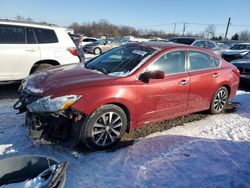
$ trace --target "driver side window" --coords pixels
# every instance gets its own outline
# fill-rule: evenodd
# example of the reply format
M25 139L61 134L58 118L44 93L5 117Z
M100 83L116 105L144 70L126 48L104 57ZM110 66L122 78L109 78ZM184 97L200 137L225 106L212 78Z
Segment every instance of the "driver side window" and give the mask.
M154 63L149 66L148 70L158 70L162 71L166 74L172 74L185 72L185 51L173 51L175 52L170 52L161 56L161 57L157 59Z

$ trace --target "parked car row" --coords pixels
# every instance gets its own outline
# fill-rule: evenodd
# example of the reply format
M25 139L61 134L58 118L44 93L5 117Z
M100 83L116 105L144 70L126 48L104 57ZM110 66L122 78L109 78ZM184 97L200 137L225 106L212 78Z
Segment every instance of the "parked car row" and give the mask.
M211 40L201 39L193 37L176 37L178 38L173 38L169 40L169 41L177 43L185 44L211 50L222 57L225 61L231 62L240 70L240 74L241 80L248 81L250 81L250 57L249 53L250 49L250 43L246 43L238 41L231 41L233 42L228 41L216 42ZM228 45L225 44L230 44L230 48Z

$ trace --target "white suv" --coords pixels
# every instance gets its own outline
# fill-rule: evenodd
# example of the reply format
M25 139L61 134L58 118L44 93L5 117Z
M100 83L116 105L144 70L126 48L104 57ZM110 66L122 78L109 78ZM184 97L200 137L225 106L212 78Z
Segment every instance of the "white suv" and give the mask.
M77 52L77 49L74 43L68 34L66 28L56 27L58 26L47 25L32 23L27 23L15 21L5 20L0 20L0 81L8 81L21 80L34 72L44 68L57 65L61 65L80 62Z

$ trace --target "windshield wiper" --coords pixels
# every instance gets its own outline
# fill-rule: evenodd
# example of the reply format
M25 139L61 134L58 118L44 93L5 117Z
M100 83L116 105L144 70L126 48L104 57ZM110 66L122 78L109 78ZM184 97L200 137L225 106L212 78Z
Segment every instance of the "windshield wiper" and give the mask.
M86 65L85 64L85 68L93 70L99 72L103 74L108 74L108 72L105 68L97 67L89 67Z

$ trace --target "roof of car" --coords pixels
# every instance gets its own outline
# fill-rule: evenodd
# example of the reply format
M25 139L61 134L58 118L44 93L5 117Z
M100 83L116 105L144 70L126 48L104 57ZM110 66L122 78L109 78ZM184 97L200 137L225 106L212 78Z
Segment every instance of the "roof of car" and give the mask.
M62 28L54 24L43 23L33 22L21 21L17 20L1 19L0 20L0 24L16 25L23 26L35 27L50 28Z
M170 42L162 42L151 41L147 42L144 42L130 43L126 45L131 45L144 47L147 48L151 48L155 49L155 50L160 52L161 51L165 51L175 49L190 50L194 49L193 50L205 52L209 54L213 53L212 51L204 48L201 48L193 46L182 44Z
M145 47L153 48L159 51L163 50L167 50L168 49L181 47L188 48L196 48L188 45L186 45L177 43L167 42L153 41L149 41L147 42L131 43L127 45L139 45Z
M173 37L175 38L171 38L170 40L175 39L201 39L198 37Z

